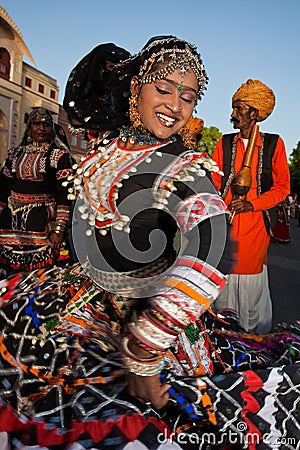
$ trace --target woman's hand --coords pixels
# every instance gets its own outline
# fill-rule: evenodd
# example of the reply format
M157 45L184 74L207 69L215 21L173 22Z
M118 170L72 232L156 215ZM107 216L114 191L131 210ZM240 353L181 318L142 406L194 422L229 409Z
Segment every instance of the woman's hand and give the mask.
M53 249L58 252L60 248L63 241L64 233L65 232L58 232L60 233L52 232L51 231L50 238L50 242Z
M156 374L152 376L143 376L135 375L132 373L128 373L128 388L129 394L144 404L149 402L157 409L164 407L168 403L169 395L167 391L170 386L166 384L162 385L160 381L160 373ZM143 349L133 342L129 340L128 345L129 348L132 353L139 358L149 359L153 356L147 351Z
M130 395L134 397L142 403L145 404L149 402L157 409L161 409L163 407L167 404L169 399L169 395L167 391L170 386L169 384L162 385L160 381L160 373L152 376L140 376L129 374L128 377L128 390Z

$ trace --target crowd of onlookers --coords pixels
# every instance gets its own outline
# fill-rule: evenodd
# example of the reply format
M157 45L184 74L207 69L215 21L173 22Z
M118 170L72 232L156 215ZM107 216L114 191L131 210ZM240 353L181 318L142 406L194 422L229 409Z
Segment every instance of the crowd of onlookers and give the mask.
M288 197L287 202L287 206L289 217L293 219L297 219L298 221L298 226L300 226L300 200L297 193L294 194L289 196Z
M274 227L271 232L272 242L287 243L291 242L290 231L290 223L291 219L292 219L298 222L298 226L300 226L300 201L296 192L290 195L282 202L277 205L277 221Z

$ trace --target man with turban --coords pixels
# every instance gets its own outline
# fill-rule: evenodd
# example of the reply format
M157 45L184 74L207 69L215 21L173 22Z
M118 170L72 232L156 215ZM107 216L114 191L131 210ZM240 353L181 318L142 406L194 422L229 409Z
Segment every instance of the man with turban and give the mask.
M214 184L224 199L231 213L232 222L232 235L237 243L237 249L236 262L229 277L228 285L215 302L215 308L219 311L224 308L231 308L237 311L240 317L240 322L246 331L263 333L270 331L272 324L272 304L268 285L267 256L271 230L274 225L272 220L277 204L285 199L290 191L289 171L284 143L280 135L258 132L254 141L253 154L249 171L251 176L249 186L243 188L246 194L238 197L235 186L236 178L242 167L252 129L257 127L256 123L265 120L273 111L275 104L275 96L272 90L261 81L249 79L246 83L242 84L232 97L232 109L231 120L235 129L239 129L240 133L225 134L218 142L214 151L213 158L224 175L216 172L212 174Z

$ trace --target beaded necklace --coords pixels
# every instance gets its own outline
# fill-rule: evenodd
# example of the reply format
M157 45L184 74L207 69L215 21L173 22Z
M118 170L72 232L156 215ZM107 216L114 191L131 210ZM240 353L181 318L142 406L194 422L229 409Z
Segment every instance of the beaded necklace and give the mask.
M40 143L36 142L32 142L34 143L29 144L24 147L25 152L28 153L45 153L48 149L50 145L50 143L46 142Z
M124 142L128 141L132 144L137 143L141 144L152 145L160 143L165 143L170 142L175 140L175 137L173 135L166 139L161 139L150 133L147 129L134 127L132 125L124 127L120 130L120 139Z

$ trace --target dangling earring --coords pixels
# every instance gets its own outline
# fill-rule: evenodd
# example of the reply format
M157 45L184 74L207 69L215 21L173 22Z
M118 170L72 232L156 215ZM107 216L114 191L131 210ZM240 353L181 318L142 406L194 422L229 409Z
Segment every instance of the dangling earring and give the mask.
M30 131L27 132L27 136L26 140L29 145L32 141L32 139Z
M136 94L132 94L129 100L129 113L130 121L133 127L134 128L138 128L142 129L145 127L144 126L141 120L141 117L137 109L138 101L137 103L138 97L138 95Z
M186 125L179 130L179 134L181 137L183 141L184 146L188 148L191 148L191 134L189 129Z

